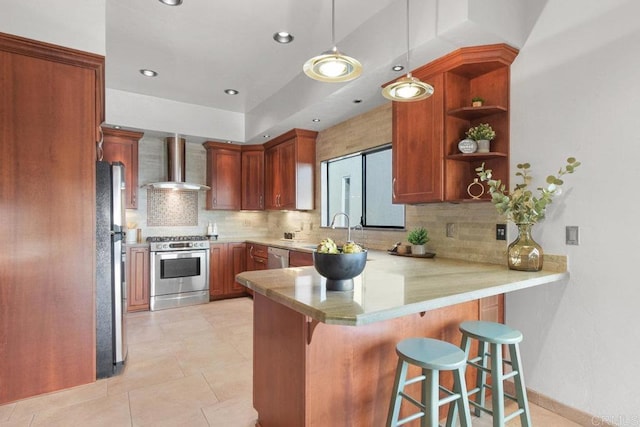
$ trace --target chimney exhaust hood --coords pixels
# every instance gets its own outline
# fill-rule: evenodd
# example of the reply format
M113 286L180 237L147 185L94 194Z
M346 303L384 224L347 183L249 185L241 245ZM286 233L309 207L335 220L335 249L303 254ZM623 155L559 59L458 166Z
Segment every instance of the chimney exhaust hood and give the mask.
M209 186L185 182L185 138L179 138L177 133L174 137L168 137L165 139L167 147L168 161L168 181L150 183L143 186L143 187L155 189L171 189L180 190L201 191L210 190Z

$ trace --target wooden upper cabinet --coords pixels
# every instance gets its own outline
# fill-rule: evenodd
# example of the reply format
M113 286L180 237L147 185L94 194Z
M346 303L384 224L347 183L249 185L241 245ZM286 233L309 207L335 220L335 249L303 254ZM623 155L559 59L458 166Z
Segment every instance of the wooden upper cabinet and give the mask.
M103 128L103 160L110 162L121 162L125 165L126 204L126 208L131 209L137 209L138 205L138 143L144 133L108 128Z
M442 201L443 195L443 101L444 97L442 89L444 78L442 74L420 79L430 84L435 88L434 94L425 100L408 103L394 102L392 107L393 123L392 158L393 169L392 198L393 203L418 203Z
M265 144L265 152L266 198L265 205L266 209L298 210L314 210L315 144L317 132L299 129L294 129Z
M213 210L241 210L241 146L211 141L208 141L203 144L207 151L206 160L207 180L206 184L212 188L207 191L206 204L206 209Z
M241 209L246 210L263 210L265 206L265 184L264 161L264 145L252 145L250 146L242 146L241 171Z
M416 77L433 85L435 90L431 97L422 101L405 103L393 102L393 202L411 204L444 201L458 202L465 201L477 201L467 193L467 188L477 176L475 170L484 162L488 168L493 170L493 176L509 187L509 131L510 66L517 55L517 50L505 44L498 44L462 48L418 68L412 74ZM496 132L496 138L491 143L491 153L461 154L457 144L466 137L465 132L471 127L481 123L489 123ZM484 98L485 102L483 107L471 107L471 99L476 96ZM485 193L480 200L489 200L490 196Z

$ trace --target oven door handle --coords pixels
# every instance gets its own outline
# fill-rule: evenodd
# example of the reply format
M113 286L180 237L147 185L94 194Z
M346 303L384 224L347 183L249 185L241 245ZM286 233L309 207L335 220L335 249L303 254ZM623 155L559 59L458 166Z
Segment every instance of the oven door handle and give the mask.
M171 259L190 258L194 258L205 257L208 250L190 250L186 251L169 251L163 252L157 251L153 253L160 259Z

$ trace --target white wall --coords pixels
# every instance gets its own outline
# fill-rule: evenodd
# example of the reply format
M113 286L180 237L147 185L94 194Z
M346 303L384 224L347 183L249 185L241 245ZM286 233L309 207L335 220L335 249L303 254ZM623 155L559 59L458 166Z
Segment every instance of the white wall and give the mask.
M53 8L51 0L22 0L18 1L1 1L0 6L0 32L6 33L93 53L105 55L106 49L105 18L106 0L68 0L56 3Z
M640 134L637 127L640 115L640 56L637 49L640 44L640 5L637 1L549 0L531 34L512 67L511 144L512 174L517 163L528 161L540 185L545 176L556 171L571 154L584 163L574 175L567 176L564 194L550 206L546 220L534 228L534 237L549 254L568 254L571 279L566 283L514 293L507 296L507 322L523 331L525 338L522 349L529 387L556 400L596 416L594 422L607 421L620 425L640 425L640 399L633 391L640 376L639 309L640 293L637 215L639 211L637 197L640 180ZM564 228L567 224L580 226L580 246L564 245Z
M244 141L244 115L239 113L140 94L106 88L106 122L111 125L117 125L144 130L150 130L171 135L175 133L196 137L200 141L211 139L218 140Z

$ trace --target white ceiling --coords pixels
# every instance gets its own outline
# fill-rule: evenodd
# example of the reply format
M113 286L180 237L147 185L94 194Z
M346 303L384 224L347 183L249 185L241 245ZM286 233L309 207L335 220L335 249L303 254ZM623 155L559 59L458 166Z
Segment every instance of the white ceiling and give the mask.
M263 142L262 134L277 135L294 127L321 130L386 102L380 94L380 85L403 74L390 69L396 62L406 66L406 0L335 0L335 30L338 49L362 61L364 71L359 79L345 83L323 83L308 79L301 70L307 59L331 48L331 0L187 0L179 7L166 6L157 0L107 0L106 31L106 87L110 89L172 100L244 115L244 142ZM441 7L436 0L411 0L411 64L414 68L462 45L508 42L517 47L526 32L518 25L504 25L485 30L481 22L473 22L473 0L446 0ZM525 22L520 13L525 0L482 0L488 7L505 5L509 19ZM271 38L276 31L288 31L294 35L294 41L287 45L278 44ZM154 78L145 78L138 71L142 68L153 69L160 74ZM229 88L238 89L239 95L229 96L223 92ZM204 138L221 138L223 135L193 135ZM152 131L174 131L170 129L142 129ZM312 123L311 118L320 118L320 123ZM361 99L363 103L355 104L353 99Z

